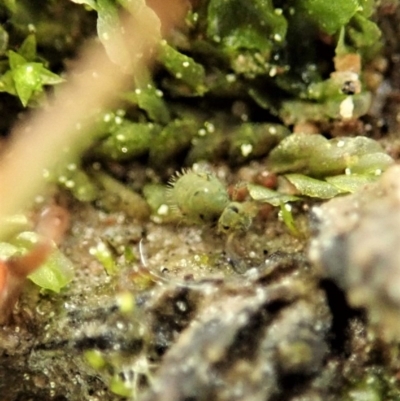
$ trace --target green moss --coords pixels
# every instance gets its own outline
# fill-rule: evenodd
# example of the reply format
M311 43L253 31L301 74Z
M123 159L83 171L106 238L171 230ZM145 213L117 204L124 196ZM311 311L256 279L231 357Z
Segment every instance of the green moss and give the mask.
M194 90L194 94L203 95L207 90L205 82L205 71L203 66L191 58L179 52L172 47L164 40L162 40L159 48L158 59L172 75L175 79L184 83Z
M346 171L360 174L369 174L377 171L386 169L393 161L389 156L384 153L379 143L369 138L363 137L348 138L348 137L336 138L329 140L321 135L295 134L283 140L270 154L269 160L270 168L277 172L297 172L316 177L321 177L342 174Z
M359 0L341 0L337 1L311 0L300 1L299 3L306 11L312 21L313 20L325 33L332 34L338 31L343 25L347 24L356 13L360 7Z
M109 136L102 140L94 149L94 153L100 157L118 161L130 160L148 153L155 137L160 131L160 127L152 123L137 123L124 119L120 119L120 123L110 130Z
M217 43L222 42L226 48L235 50L240 49L255 49L259 50L272 47L273 41L280 42L285 39L286 29L286 22L282 14L281 10L274 8L272 1L256 1L249 3L244 3L237 0L230 0L222 2L215 0L210 0L208 6L207 33L209 37Z
M63 79L58 75L45 68L44 63L32 62L37 58L36 51L36 41L34 35L29 35L22 44L18 53L11 50L7 51L9 65L9 69L0 77L0 91L9 93L18 96L23 106L27 106L28 102L33 98L38 97L44 90L44 85L55 85L63 82Z

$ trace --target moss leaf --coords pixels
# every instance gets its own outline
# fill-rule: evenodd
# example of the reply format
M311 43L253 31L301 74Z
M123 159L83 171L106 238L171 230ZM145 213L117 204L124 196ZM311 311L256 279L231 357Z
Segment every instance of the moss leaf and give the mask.
M97 7L98 16L97 25L97 32L100 40L104 46L109 57L112 61L121 66L125 67L129 65L129 55L125 45L118 13L118 8L114 1L110 0L97 0Z
M312 20L325 32L329 34L333 34L349 21L357 11L359 4L359 0L337 0L333 1L319 0L301 0L302 5L307 11Z
M271 0L255 0L251 1L233 0L210 0L208 8L208 24L207 33L210 38L217 42L221 41L226 48L237 49L256 49L264 52L266 49L270 49L275 41L280 42L285 39L287 24L286 20L283 15L276 11Z
M300 198L296 196L283 194L268 188L259 185L249 184L247 186L250 195L253 200L258 201L265 203L268 203L276 207L286 203L299 200Z
M29 62L21 55L10 50L8 53L12 77L14 82L15 90L23 105L26 106L33 95L42 92L45 85L54 85L63 82L63 79L44 67L42 63ZM5 80L3 75L2 83L4 91L11 92L7 86L11 83Z
M362 188L366 185L372 182L376 181L377 176L359 175L354 174L350 175L346 175L341 175L330 177L326 177L325 180L329 183L333 185L337 188L342 192L347 192L352 193L356 192Z
M325 199L329 199L338 195L343 192L335 186L327 182L319 180L300 174L288 174L284 176L296 188L300 195L316 198Z
M159 60L176 79L183 82L195 91L196 95L201 95L205 93L206 89L205 80L205 71L203 66L190 57L179 52L172 47L164 40L161 43L159 50Z
M37 48L36 40L36 36L33 34L29 34L24 41L20 47L18 51L18 53L28 61L33 61L36 59L37 55L36 46Z
M300 134L293 134L281 141L279 145L270 152L269 158L270 168L276 172L296 172L301 173L315 177L322 177L343 174L347 168L351 168L352 172L365 174L366 173L371 173L371 168L385 170L392 161L391 157L384 153L379 143L369 138L363 137L346 137L336 138L329 140L321 135Z
M74 273L73 270L73 265L71 261L59 251L55 250L49 257L47 261L38 269L35 272L28 276L29 279L42 288L50 290L58 293L64 287L71 282Z

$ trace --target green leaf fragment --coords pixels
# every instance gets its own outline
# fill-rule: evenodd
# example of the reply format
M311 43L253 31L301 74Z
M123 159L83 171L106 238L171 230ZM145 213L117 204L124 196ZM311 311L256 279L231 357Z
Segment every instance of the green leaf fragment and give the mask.
M97 350L93 349L94 350L88 350L84 352L84 357L87 362L93 369L98 370L106 366L106 361L101 352Z
M187 149L190 145L192 140L198 132L199 127L197 121L186 119L188 120L175 120L170 123L155 137L150 149L150 153L149 155L151 164L159 168L164 167L167 162L172 160L183 151Z
M104 267L108 275L112 275L116 274L118 270L112 253L108 246L103 242L99 240L98 244L90 249L90 254L94 256Z
M39 64L38 67L37 66L40 75L40 79L42 83L42 85L54 85L59 84L64 82L64 79L62 78L58 75L45 68L42 64L38 63L34 64Z
M139 108L145 110L149 118L154 121L160 123L165 124L170 121L170 114L166 104L163 98L163 92L157 88L151 78L146 76L144 79L142 78L135 77L136 89L133 91L123 94L123 98L124 98L132 103L137 104Z
M329 34L332 34L339 30L342 26L349 22L350 20L357 11L359 7L359 0L337 0L333 1L321 0L301 0L301 7L304 8L312 20L325 32Z
M346 137L336 138L329 140L321 135L315 134L305 134L300 133L293 134L281 141L279 145L269 153L269 160L270 168L276 172L297 172L316 177L330 176L343 174L347 168L351 168L353 173L365 173L368 165L368 173L371 173L371 168L385 170L390 163L392 159L384 153L379 143L367 137ZM361 165L359 169L353 170L357 165ZM371 154L380 154L374 156Z
M72 281L74 273L74 268L72 262L62 253L58 250L54 250L44 264L34 272L28 276L29 279L42 288L50 290L57 293Z
M338 195L343 192L335 186L325 181L318 180L301 174L286 174L285 177L296 188L300 195L316 198L325 199L329 199Z
M116 296L116 300L118 307L120 311L121 312L125 314L132 314L135 309L136 304L136 300L135 297L133 293L128 291L122 291L124 292L119 292Z
M195 91L195 94L202 95L206 92L205 75L205 71L203 66L195 61L190 57L183 54L173 48L164 40L162 40L159 49L158 59L172 75L179 81L183 82Z
M33 61L36 59L37 55L36 46L37 48L36 39L36 35L34 34L29 34L24 41L20 47L18 51L18 54L22 56L26 61Z
M358 191L368 184L376 181L377 177L368 175L357 175L353 174L349 175L343 174L345 175L341 175L330 177L326 177L325 180L329 183L333 185L337 188L344 193L354 193Z
M27 60L21 55L15 52L10 50L8 53L9 62L11 70L13 70L17 68L26 64L27 62Z
M363 174L367 175L370 174L375 175L379 175L391 165L394 164L394 160L388 155L382 152L375 152L362 155L351 163L349 165L348 170L353 174Z
M287 24L285 17L280 12L275 9L271 0L255 0L251 1L233 0L210 0L208 7L208 21L207 33L208 37L216 42L221 42L226 48L237 49L255 49L264 52L268 49L271 49L274 44L283 42L286 36Z
M105 49L110 60L124 68L128 67L130 63L130 56L126 44L118 13L118 8L115 2L111 0L97 0L97 5L96 9L98 13L97 26L97 30L98 36Z
M115 375L116 376L113 376L109 385L110 391L113 393L123 397L131 397L133 390L129 387L127 385L119 376Z
M6 92L12 95L17 95L14 83L13 74L14 73L10 70L3 74L0 78L0 92Z
M350 98L342 94L334 95L327 93L312 93L319 86L318 84L310 88L311 92L307 91L307 97L311 98L318 98L321 102L298 100L284 100L281 104L278 113L287 126L288 125L309 121L326 122L332 119L343 120L343 101L349 100L352 104L353 109L351 113L351 118L355 119L367 113L370 107L372 99L370 92L364 91L355 95ZM263 106L256 97L255 99L261 106ZM326 95L331 96L326 98ZM326 82L321 85L324 86Z
M73 194L76 199L82 202L89 202L93 201L98 198L99 191L97 186L93 182L93 181L89 175L81 169L72 170L65 169L57 178L57 183L68 190Z
M13 70L13 75L16 91L23 105L25 107L32 96L34 92L42 90L42 83L40 78L40 74L36 63L25 63L27 64L18 67Z
M160 130L159 126L149 123L134 123L124 119L119 125L115 127L110 135L99 143L95 150L96 153L101 156L105 156L113 160L121 161L128 160L143 155L148 152L154 138Z
M231 137L229 153L231 160L237 163L241 163L247 160L266 155L272 148L284 138L290 134L290 131L282 125L278 124L267 124L243 123L237 129L232 132Z
M10 89L10 79L12 78L16 92L24 106L27 105L32 96L43 91L43 86L57 84L63 82L63 79L45 68L42 63L28 62L24 57L17 53L9 50L8 54L11 71L9 74L4 74L1 83L2 91L6 91L12 93Z
M250 195L253 200L265 203L268 203L276 207L286 203L300 200L300 198L296 196L283 194L277 191L267 188L263 186L252 184L246 184Z
M358 12L352 19L346 30L347 35L350 41L354 47L359 49L366 48L372 46L378 42L381 36L381 32L377 24Z
M366 17L370 17L373 13L375 11L376 5L376 0L359 0L359 13Z
M197 162L206 160L210 162L217 161L226 156L227 138L221 124L216 121L206 121L198 130L197 135L193 138L187 155L185 161L185 165L192 165Z
M170 114L168 109L165 103L162 98L162 92L153 85L149 84L145 87L138 87L135 91L138 106L142 109L146 111L150 119L156 122L164 124L168 123L170 120Z
M286 204L282 202L281 201L280 207L280 211L282 219L284 223L288 229L291 234L297 237L301 235L295 223L291 209L291 205Z

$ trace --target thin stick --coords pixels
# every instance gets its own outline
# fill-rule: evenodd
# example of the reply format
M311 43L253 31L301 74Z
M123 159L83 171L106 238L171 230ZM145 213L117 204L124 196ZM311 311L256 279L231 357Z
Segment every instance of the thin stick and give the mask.
M51 170L60 160L63 149L70 147L79 150L88 139L83 137L86 128L92 124L96 111L113 106L121 89L132 81L131 75L124 73L122 69L110 62L102 46L98 43L92 42L82 53L76 68L68 74L66 83L55 97L48 109L39 111L13 129L9 143L0 161L0 189L2 194L0 204L0 221L26 207L44 186L43 173L44 169ZM152 54L147 50L156 46L158 36L154 34L155 27L146 17L146 7L135 11L135 19L127 15L122 27L130 41L126 43L130 57L130 70L150 65ZM177 20L177 15L183 16L182 0L170 0L167 4L175 13L162 12L164 31L170 29ZM7 235L7 228L0 224L0 240ZM161 10L165 10L162 4L164 0L152 1ZM111 37L110 42L115 41L115 45L120 45L120 40ZM181 12L177 14L176 9L180 7Z

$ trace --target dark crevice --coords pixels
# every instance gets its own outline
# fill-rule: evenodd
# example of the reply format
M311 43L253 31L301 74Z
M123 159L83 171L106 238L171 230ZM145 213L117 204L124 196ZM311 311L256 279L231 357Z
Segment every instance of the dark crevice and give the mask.
M346 347L350 325L350 321L355 318L360 318L364 319L364 310L352 308L348 303L344 292L331 280L326 279L321 281L320 287L323 289L327 297L327 302L332 314L332 326L328 340L333 351L339 354L344 354L346 351Z

